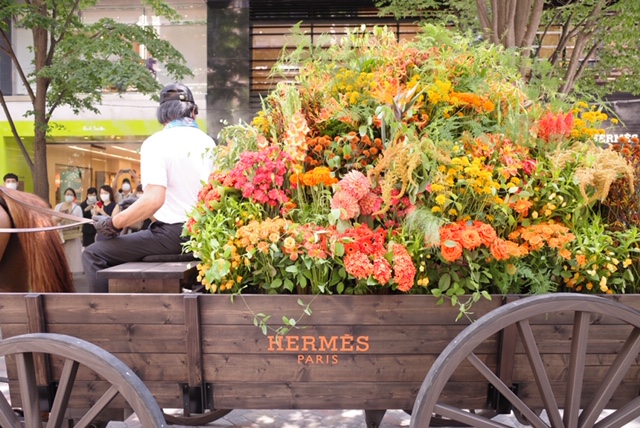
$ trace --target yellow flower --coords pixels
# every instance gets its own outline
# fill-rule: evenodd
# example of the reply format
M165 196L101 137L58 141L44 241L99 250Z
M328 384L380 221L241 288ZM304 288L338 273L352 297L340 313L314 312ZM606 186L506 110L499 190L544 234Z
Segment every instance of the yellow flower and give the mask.
M632 264L632 260L628 258L623 262L623 267L625 268Z

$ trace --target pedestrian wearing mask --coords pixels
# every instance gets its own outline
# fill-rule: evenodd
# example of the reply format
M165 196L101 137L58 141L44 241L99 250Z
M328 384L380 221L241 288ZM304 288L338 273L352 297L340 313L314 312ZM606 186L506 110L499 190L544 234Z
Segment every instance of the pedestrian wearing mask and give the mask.
M100 200L98 200L95 206L94 211L94 215L97 215L109 217L111 216L117 204L115 201L114 194L112 187L108 185L104 185L100 187L99 196ZM99 241L107 239L105 236L96 235L96 241Z
M120 203L123 200L128 198L129 197L133 197L132 189L130 180L126 177L123 181L120 189L116 195L116 203Z
M87 198L82 202L80 206L82 210L83 217L87 219L91 219L94 214L94 209L96 205L97 201L97 189L94 187L90 187L87 191ZM82 225L82 246L86 247L94 242L96 238L96 231L94 225L90 223L86 223Z
M3 178L4 182L4 186L10 189L17 190L18 186L18 177L16 174L12 173L6 173Z
M63 242L64 250L71 273L79 273L83 272L83 268L81 260L82 246L82 231L81 226L65 228L61 230L61 238ZM75 190L71 188L67 188L64 192L64 201L55 206L55 211L75 216L79 218L83 218L82 210L80 206L76 204L76 194ZM60 218L54 218L58 224L64 225L72 223L74 221Z

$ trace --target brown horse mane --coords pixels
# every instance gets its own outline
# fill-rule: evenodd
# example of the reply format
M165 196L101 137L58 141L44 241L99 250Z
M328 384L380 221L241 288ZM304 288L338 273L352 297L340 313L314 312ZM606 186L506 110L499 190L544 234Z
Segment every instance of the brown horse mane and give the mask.
M74 292L73 278L70 271L58 231L50 231L18 233L20 243L24 249L25 265L28 272L28 284L30 284L30 291L37 292ZM35 195L15 190L0 187L0 202L4 202L15 228L33 228L54 226L52 217L35 211L20 203L39 206L45 208L50 208L49 204L39 197Z

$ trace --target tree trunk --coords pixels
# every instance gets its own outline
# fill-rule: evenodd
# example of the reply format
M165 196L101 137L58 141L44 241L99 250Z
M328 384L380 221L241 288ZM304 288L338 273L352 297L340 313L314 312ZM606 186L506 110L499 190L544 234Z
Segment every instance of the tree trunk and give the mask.
M36 89L34 107L34 134L35 138L34 145L34 164L31 172L34 182L34 193L42 198L46 201L49 201L49 189L47 165L46 142L46 137L49 119L46 110L46 101L47 91L51 80L40 77L36 77ZM48 47L48 30L41 27L37 27L33 29L35 73L37 73L47 65ZM46 4L41 1L34 1L33 4L38 5L39 13L43 16L47 16L47 11Z

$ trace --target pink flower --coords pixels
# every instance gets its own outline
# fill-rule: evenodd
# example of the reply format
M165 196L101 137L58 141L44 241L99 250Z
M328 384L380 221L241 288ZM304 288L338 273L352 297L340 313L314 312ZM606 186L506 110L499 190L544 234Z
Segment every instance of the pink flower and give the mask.
M371 189L371 183L365 175L359 171L354 170L346 174L338 183L340 191L348 193L353 198L358 201L364 197Z
M340 220L347 220L355 218L360 214L360 208L358 204L358 200L354 198L351 194L341 190L335 193L331 201L331 209L341 209Z
M372 192L368 192L363 198L358 201L360 209L360 213L363 215L370 215L375 212L379 211L382 205L382 200L379 196Z

